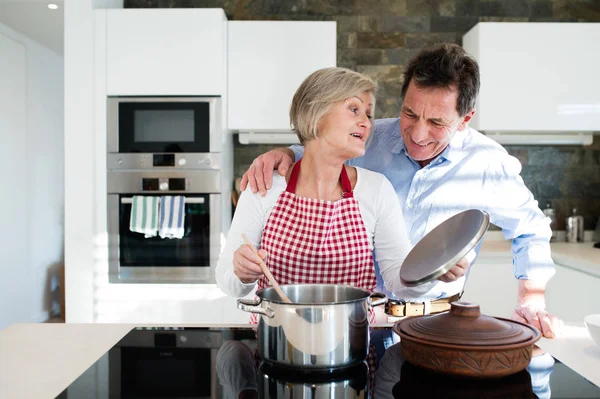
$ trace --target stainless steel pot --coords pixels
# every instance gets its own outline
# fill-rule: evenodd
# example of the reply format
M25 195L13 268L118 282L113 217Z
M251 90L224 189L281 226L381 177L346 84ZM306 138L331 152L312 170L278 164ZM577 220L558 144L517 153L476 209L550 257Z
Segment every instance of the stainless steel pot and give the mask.
M364 361L367 355L369 346L369 324L368 319L370 307L385 304L387 297L372 301L370 291L349 286L321 284L293 284L280 286L293 303L283 303L274 288L270 287L257 291L258 300L238 299L238 308L244 311L258 314L258 349L260 357L265 361L287 366L300 366L304 368L328 368L349 366Z

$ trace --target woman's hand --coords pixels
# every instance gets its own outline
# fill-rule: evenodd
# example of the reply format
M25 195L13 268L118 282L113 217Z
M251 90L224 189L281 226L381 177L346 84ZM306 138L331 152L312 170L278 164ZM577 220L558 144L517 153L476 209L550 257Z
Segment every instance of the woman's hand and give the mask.
M234 252L233 261L234 274L244 283L247 284L254 282L263 277L264 274L259 264L260 259L264 262L267 258L267 253L263 250L258 250L259 259L248 246L243 244Z

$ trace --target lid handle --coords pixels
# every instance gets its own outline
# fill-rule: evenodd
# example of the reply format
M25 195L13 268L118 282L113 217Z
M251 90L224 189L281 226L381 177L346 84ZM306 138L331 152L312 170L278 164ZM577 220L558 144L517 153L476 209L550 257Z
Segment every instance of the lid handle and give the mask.
M481 316L480 307L478 304L467 302L456 301L451 303L451 307L450 312L453 316L466 317L471 317L475 318Z

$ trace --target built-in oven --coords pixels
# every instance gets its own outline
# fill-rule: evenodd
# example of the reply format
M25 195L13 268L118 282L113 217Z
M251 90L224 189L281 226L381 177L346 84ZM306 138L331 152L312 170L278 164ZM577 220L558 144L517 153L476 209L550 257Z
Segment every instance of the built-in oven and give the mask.
M166 171L162 170L114 171L108 170L107 175L108 240L109 264L109 282L117 283L215 283L214 273L220 250L221 237L224 233L222 205L223 201L221 170L178 170ZM148 196L184 196L183 222L183 238L173 238L147 237L141 233L131 231L130 224L132 208L132 200L135 195Z
M109 372L110 392L121 398L183 398L214 399L224 397L221 385L217 382L216 367L216 357L223 340L221 331L201 329L178 329L170 330L146 328L137 328L124 337L109 353Z

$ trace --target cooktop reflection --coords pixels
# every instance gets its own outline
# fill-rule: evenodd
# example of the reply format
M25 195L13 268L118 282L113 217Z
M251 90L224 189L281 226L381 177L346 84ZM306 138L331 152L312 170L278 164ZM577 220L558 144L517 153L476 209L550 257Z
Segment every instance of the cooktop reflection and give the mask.
M59 395L60 399L98 398L102 399L199 398L239 398L243 397L276 398L487 398L600 398L600 389L548 354L534 357L526 370L504 378L480 380L447 376L428 371L405 362L399 344L391 346L380 361L376 373L371 372L365 362L348 368L318 372L301 370L292 370L261 362L255 354L256 342L252 328L238 328L136 328L129 333Z

